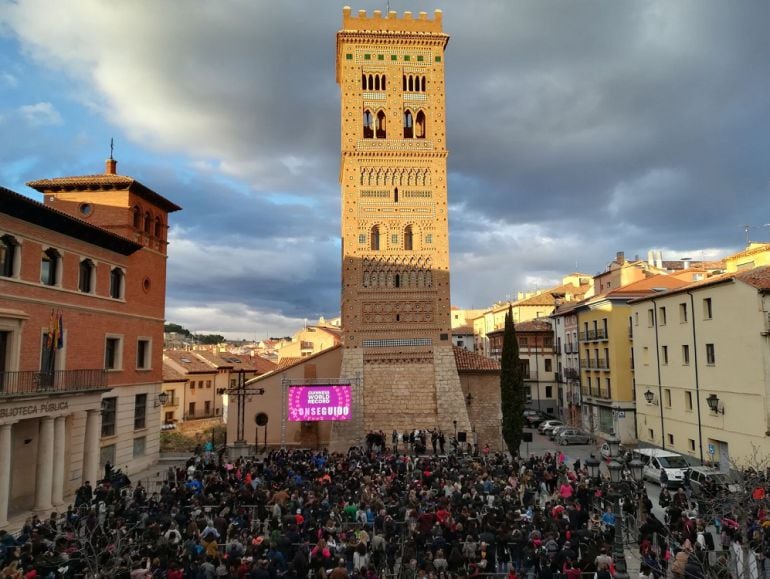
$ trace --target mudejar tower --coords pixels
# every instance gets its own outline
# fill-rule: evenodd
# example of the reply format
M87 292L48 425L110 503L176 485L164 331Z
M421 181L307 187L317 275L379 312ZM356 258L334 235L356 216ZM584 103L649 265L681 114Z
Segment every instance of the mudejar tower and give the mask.
M337 34L336 76L341 92L341 159L342 299L343 351L342 376L360 378L358 398L364 409L356 429L404 430L439 426L449 434L456 419L458 430L471 431L451 343L445 113L444 52L449 38L442 30L442 13L437 10L431 20L423 11L418 15L359 11L355 16L347 6L343 9L343 27ZM354 424L335 424L335 442L355 438Z

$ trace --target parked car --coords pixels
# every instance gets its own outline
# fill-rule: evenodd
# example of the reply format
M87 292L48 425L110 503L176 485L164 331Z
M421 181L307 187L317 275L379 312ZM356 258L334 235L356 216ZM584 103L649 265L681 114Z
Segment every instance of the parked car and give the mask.
M671 487L679 487L684 485L686 473L689 470L690 466L684 456L676 453L656 448L638 448L633 450L633 457L639 459L643 464L643 478L661 485L661 474L664 470L666 474L666 486Z
M567 425L563 424L564 425L557 426L553 428L552 428L548 431L548 435L551 440L555 440L555 439L559 434L562 431L568 428L571 428Z
M524 410L524 416L525 424L530 427L534 428L539 426L540 424L546 420L552 419L553 417L539 410Z
M547 434L549 430L557 426L560 426L564 424L562 421L558 420L551 419L545 421L541 423L538 429L541 434Z
M729 493L735 493L740 491L740 485L732 478L730 474L712 467L702 466L691 467L689 474L689 483L692 490L693 497L697 499L712 499L720 495L725 495Z
M556 443L561 445L576 444L590 444L593 440L593 435L590 433L583 430L572 427L570 427L560 430L556 438Z

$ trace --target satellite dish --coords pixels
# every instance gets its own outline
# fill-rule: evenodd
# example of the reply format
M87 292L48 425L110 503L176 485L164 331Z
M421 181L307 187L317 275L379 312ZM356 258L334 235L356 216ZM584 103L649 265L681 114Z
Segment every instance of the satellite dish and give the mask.
M260 412L255 415L255 422L257 426L266 426L268 423L268 416L265 412Z

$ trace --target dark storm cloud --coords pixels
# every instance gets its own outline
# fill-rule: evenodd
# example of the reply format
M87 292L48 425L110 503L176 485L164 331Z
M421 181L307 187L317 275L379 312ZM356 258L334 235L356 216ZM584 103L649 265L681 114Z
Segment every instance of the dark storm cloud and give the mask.
M770 17L770 4L700 1L453 1L390 0L393 11L444 10L444 28L451 36L446 58L453 298L458 305L482 306L521 288L551 283L575 268L595 274L621 249L630 257L658 247L672 259L699 251L713 256L737 248L744 238L740 225L760 226L770 220L767 209L770 147L770 43L765 29ZM106 5L96 1L68 4L26 0L0 8L4 29L19 39L27 55L69 79L85 80L92 91L74 93L72 80L64 90L117 125L138 145L158 155L183 155L189 162L184 171L149 172L145 182L173 192L186 211L174 216L180 233L170 259L170 302L179 312L211 299L212 286L194 281L201 259L225 281L217 291L261 319L277 311L276 324L338 309L339 259L338 235L339 95L334 79L335 33L340 26L342 3L304 0L246 2L130 3ZM385 9L383 1L352 3L352 9ZM237 324L220 303L215 312ZM237 267L229 257L245 250ZM115 28L142 33L114 35Z

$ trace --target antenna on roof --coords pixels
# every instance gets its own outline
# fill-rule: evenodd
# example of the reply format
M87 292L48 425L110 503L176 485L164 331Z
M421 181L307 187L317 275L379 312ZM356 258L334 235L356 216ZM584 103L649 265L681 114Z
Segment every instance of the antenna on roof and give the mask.
M111 160L115 160L113 159L114 145L114 140L112 137L110 140L110 155L109 159Z

